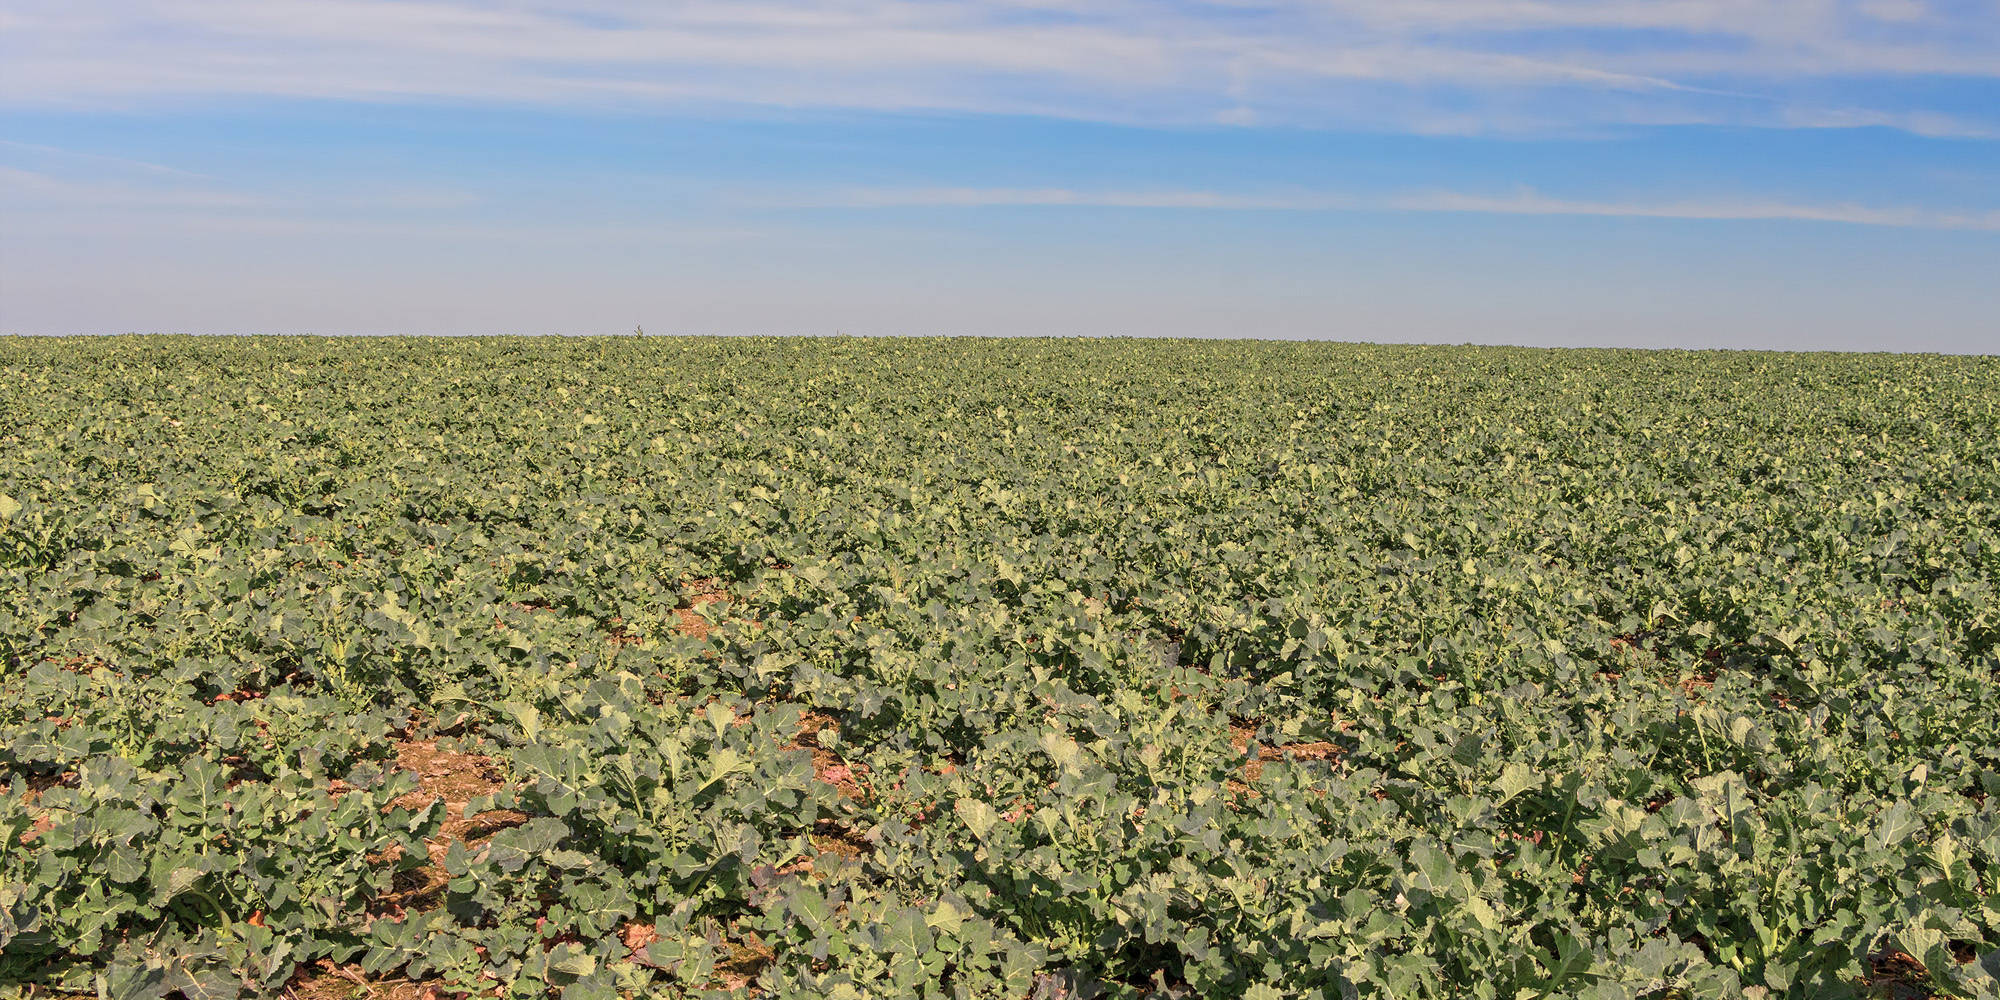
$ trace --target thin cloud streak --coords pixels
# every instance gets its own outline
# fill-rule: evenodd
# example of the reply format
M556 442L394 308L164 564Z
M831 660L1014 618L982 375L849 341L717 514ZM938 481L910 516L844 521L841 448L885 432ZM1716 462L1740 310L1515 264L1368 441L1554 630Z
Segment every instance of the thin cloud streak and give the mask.
M10 211L17 212L24 206L127 210L140 209L245 209L268 206L268 200L256 196L237 192L181 186L167 187L143 186L121 181L75 180L0 164L0 203L9 204Z
M44 145L0 139L0 149L16 151L42 158L86 166L204 181L216 181L213 176L146 161Z
M855 189L827 199L789 203L788 207L892 208L904 207L1080 207L1260 211L1393 211L1520 215L1624 217L1729 221L1806 221L1889 227L2000 232L2000 211L1942 211L1924 208L1797 204L1775 201L1608 202L1559 198L1526 191L1499 197L1453 192L1416 193L1380 198L1310 193L1263 196L1192 190L1087 191L1056 188L1021 189L1003 188L937 187L897 189Z
M1889 227L2000 232L2000 211L1956 212L1909 207L1875 207L1855 205L1807 205L1778 202L1702 202L1632 203L1587 201L1548 197L1529 192L1503 198L1450 193L1409 196L1392 200L1387 207L1408 211L1481 213L1486 214L1596 216L1727 221L1806 221Z
M1259 197L1195 190L1085 191L1056 188L1008 188L930 187L897 189L855 189L829 200L766 203L775 207L841 207L864 208L925 207L999 207L1016 206L1260 210L1324 210L1363 207L1354 199L1325 196L1300 195Z
M14 106L141 105L192 98L270 97L610 106L748 105L1047 114L1100 120L1399 125L1425 130L1521 119L1510 108L1531 100L1560 126L1631 120L1721 121L1784 128L1799 120L1837 124L1840 110L1773 95L1803 82L1888 76L2000 78L2000 15L1984 7L1904 0L1316 0L1216 3L1077 0L1057 8L1037 0L698 0L666 5L629 0L517 0L107 0L86 5L0 0L0 101ZM1850 116L1883 124L1915 112L1947 132L1933 108L1851 109Z

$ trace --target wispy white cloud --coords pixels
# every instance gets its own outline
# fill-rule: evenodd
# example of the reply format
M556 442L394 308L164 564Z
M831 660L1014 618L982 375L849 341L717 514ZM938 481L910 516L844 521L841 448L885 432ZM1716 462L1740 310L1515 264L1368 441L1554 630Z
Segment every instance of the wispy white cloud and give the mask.
M109 209L118 211L223 209L281 213L315 209L345 213L447 212L481 205L485 199L478 194L445 184L399 181L337 184L332 192L294 186L287 194L151 162L51 146L0 140L0 204L11 212L40 209L65 211Z
M341 196L336 201L342 209L365 210L416 211L437 211L470 208L482 204L486 199L472 192L450 187L430 185L399 185L388 187L380 187Z
M1554 197L1527 190L1499 196L1444 191L1372 196L1303 192L1268 195L1249 195L1199 190L1102 190L939 187L892 189L856 189L821 198L796 200L787 204L853 208L1026 206L1297 211L1332 211L1355 210L1716 220L1810 221L1872 226L2000 232L2000 211L1952 211L1927 208L1753 201L1600 201Z
M0 155L26 156L42 160L51 160L74 167L80 166L85 169L108 170L200 181L214 181L211 176L151 162L91 152L73 150L44 145L0 139Z
M244 96L607 104L740 103L783 106L1024 112L1119 120L1341 123L1439 130L1646 120L1841 124L1839 116L1794 93L1802 81L1889 76L2000 78L2000 9L1970 0L1196 0L685 0L105 0L86 4L0 0L0 100L17 105L128 104L187 97ZM1854 119L1893 124L1915 112L1933 133L1973 129L1932 108L1855 110Z
M779 207L851 207L858 208L1053 206L1140 208L1270 210L1310 210L1352 208L1361 204L1352 198L1311 195L1254 196L1197 190L1165 189L1092 191L1052 188L923 187L919 188L856 188L828 198L764 202Z
M117 179L79 179L0 165L0 203L13 213L29 208L92 209L243 209L268 205L266 199L238 191L181 184L150 185Z
M1848 204L1799 204L1776 201L1738 201L1609 202L1558 198L1527 192L1498 197L1449 192L1400 196L1386 201L1386 207L1409 211L1486 213L1491 214L1597 216L1708 220L1772 220L1844 223L1857 225L2000 232L2000 211L1950 211L1913 207L1882 207Z

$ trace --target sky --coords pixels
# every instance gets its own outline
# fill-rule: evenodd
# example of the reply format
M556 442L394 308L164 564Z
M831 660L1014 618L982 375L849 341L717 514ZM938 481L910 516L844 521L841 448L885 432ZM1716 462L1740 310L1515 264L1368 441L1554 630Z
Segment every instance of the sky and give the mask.
M585 0L0 0L0 334L428 334L1155 335L1584 346L2000 352L2000 0Z

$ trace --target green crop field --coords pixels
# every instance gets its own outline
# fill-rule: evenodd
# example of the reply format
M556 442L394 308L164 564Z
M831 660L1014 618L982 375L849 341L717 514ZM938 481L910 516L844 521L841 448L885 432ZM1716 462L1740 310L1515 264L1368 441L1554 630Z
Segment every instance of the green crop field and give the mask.
M385 340L122 338L0 342L0 996L390 996L1133 997L1996 997L2000 985L2000 359L1138 341L601 339Z

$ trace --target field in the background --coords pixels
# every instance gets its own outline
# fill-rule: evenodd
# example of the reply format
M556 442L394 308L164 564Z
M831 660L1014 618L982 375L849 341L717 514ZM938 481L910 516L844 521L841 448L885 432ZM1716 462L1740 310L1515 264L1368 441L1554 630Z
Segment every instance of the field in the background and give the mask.
M0 995L188 996L639 996L735 989L766 997L1673 997L1996 996L2000 961L2000 359L1593 352L1206 342L735 340L132 340L0 341L0 985Z

